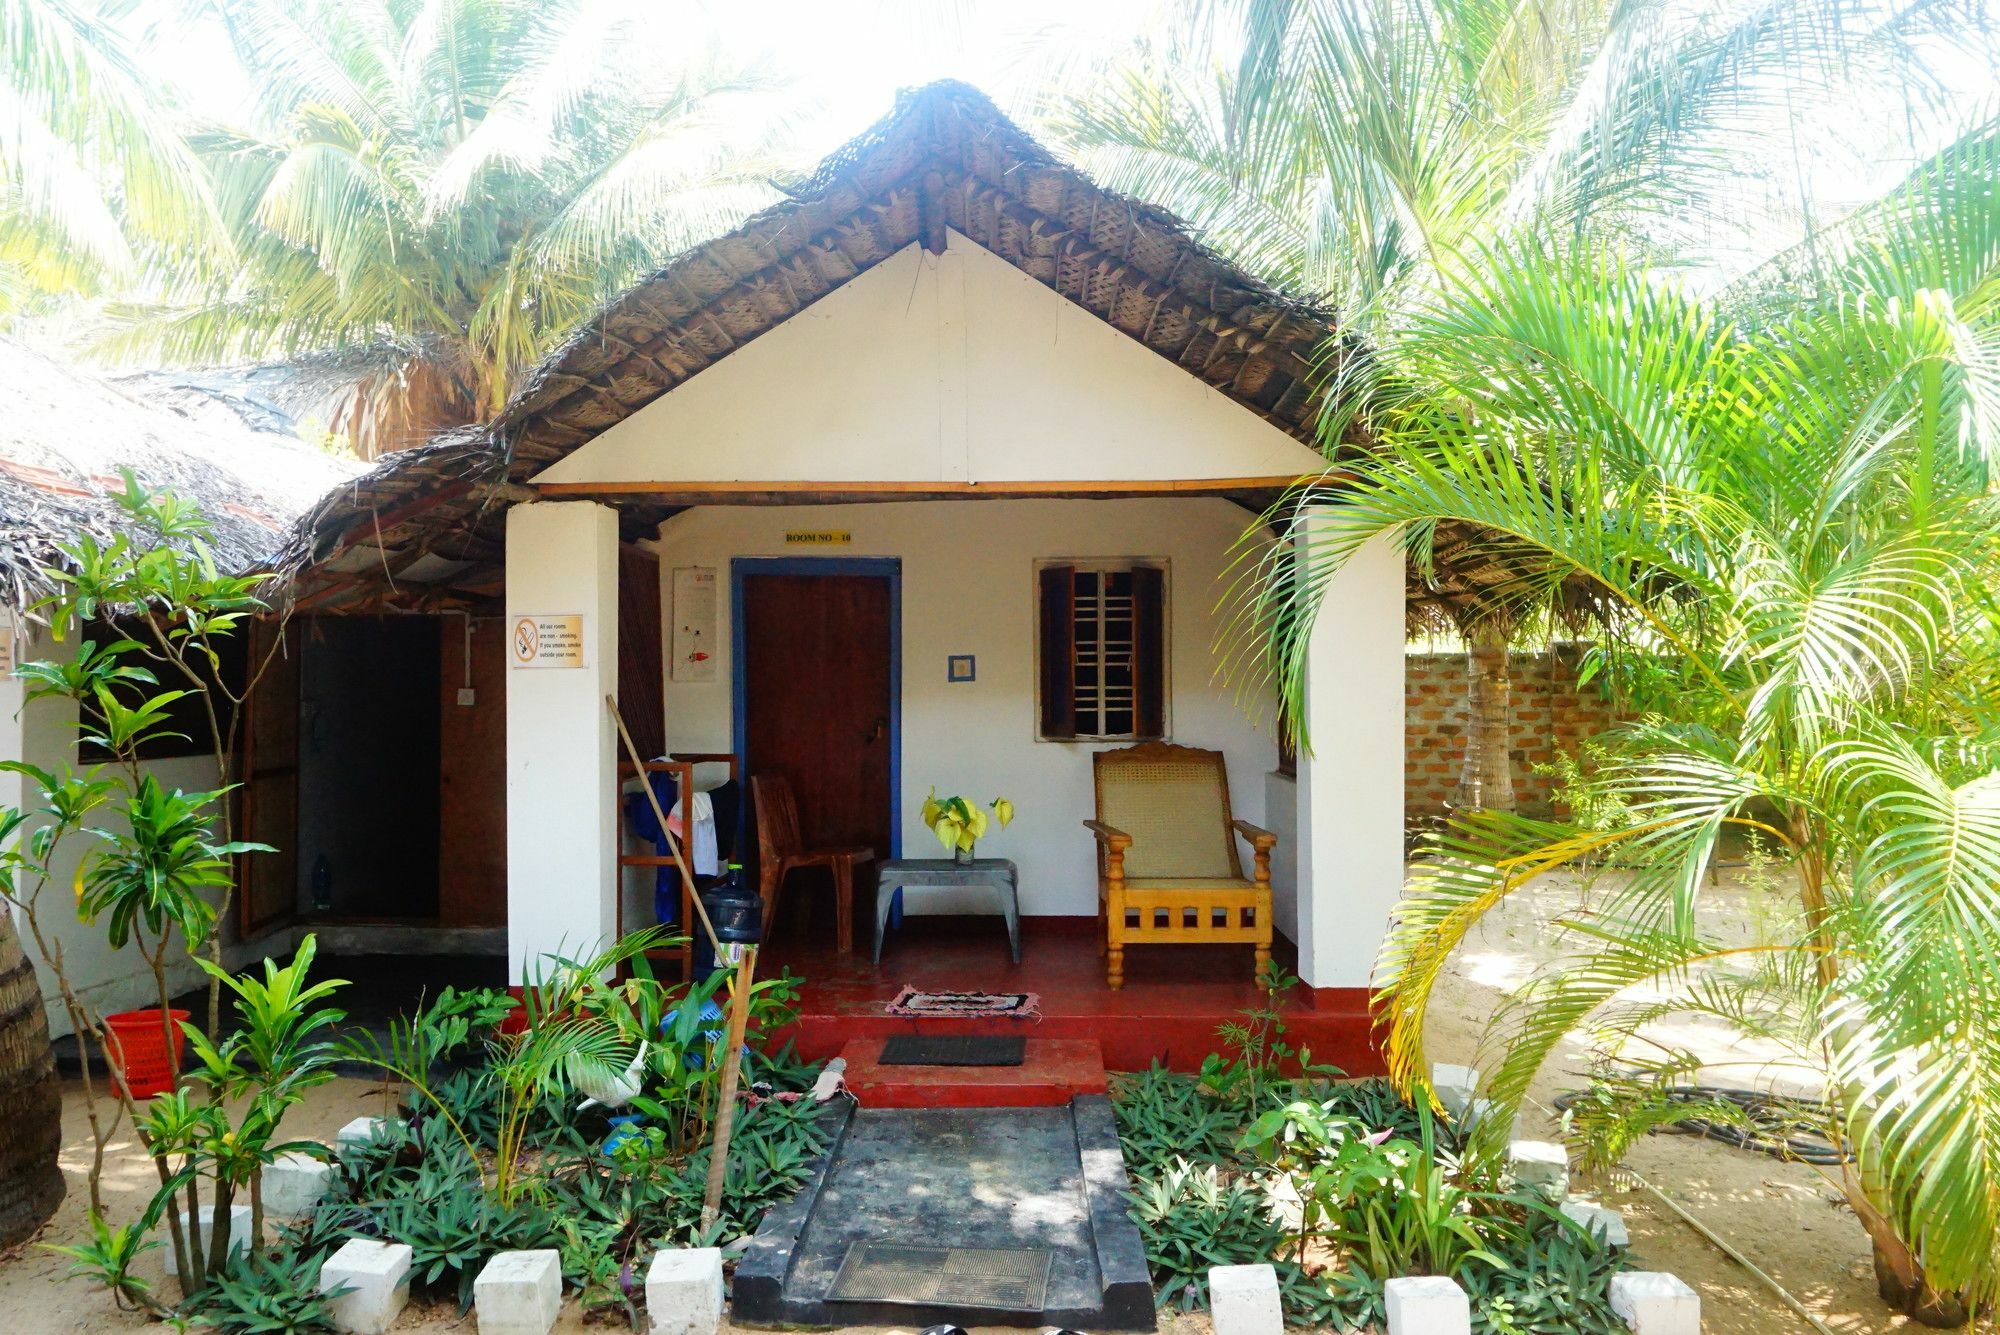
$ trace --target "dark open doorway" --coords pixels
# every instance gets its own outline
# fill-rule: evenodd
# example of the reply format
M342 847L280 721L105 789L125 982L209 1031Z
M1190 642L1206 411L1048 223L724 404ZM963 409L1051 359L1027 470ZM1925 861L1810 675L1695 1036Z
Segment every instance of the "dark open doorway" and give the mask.
M312 917L434 921L439 911L440 651L438 623L428 617L316 617L306 632L299 687L297 855L299 910Z

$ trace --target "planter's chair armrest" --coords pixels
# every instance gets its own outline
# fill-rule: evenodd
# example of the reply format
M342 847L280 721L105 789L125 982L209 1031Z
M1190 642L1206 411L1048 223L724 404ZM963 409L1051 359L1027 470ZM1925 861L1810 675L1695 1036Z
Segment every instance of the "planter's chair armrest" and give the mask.
M1266 852L1279 842L1278 837L1271 832L1242 819L1232 820L1232 828L1257 851Z
M1241 819L1232 820L1232 826L1236 833L1250 843L1254 851L1254 880L1261 886L1268 886L1270 879L1271 851L1279 841L1276 835Z
M1133 841L1131 836L1103 822L1093 819L1083 821L1083 825L1091 830L1098 842L1111 852L1120 853L1130 847Z

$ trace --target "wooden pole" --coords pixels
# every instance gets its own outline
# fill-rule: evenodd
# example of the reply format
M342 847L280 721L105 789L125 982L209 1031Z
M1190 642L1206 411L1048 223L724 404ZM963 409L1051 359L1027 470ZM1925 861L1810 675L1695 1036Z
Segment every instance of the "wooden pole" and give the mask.
M741 1052L747 1027L757 947L746 945L733 978L712 1147L701 1218L704 1234L717 1220L726 1174L726 1159L732 1135L736 1096L740 1081ZM693 892L694 881L679 840L675 839L614 696L606 695L605 700L681 876L690 890L689 898L711 943L714 958L720 964L727 956L698 893ZM683 794L688 816L692 820L692 805Z
M705 1233L713 1226L718 1216L726 1175L726 1161L732 1135L734 1107L740 1080L740 1062L747 1022L757 949L753 944L745 946L732 983L732 993L715 1130L701 1216L701 1226Z

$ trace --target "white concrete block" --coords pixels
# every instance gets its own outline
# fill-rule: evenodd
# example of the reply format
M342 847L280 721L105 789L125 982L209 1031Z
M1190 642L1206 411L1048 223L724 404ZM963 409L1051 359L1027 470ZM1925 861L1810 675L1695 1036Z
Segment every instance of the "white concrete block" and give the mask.
M1568 1163L1566 1150L1560 1144L1525 1140L1513 1140L1509 1145L1507 1171L1521 1187L1540 1193L1551 1201L1561 1200L1568 1191Z
M1446 1277L1408 1277L1388 1280L1385 1285L1385 1305L1388 1335L1470 1335L1471 1323L1469 1296L1457 1283Z
M724 1295L721 1252L716 1248L666 1249L655 1255L646 1277L646 1296L652 1335L715 1335L720 1321Z
M1208 1273L1213 1328L1215 1335L1283 1335L1283 1318L1278 1283L1274 1268L1269 1264L1212 1266Z
M1701 1335L1699 1294L1672 1274L1661 1272L1627 1272L1612 1276L1609 1299L1613 1310L1636 1335Z
M295 1218L309 1212L323 1199L331 1184L333 1166L325 1160L303 1152L294 1151L279 1156L261 1170L261 1191L264 1208L268 1216L283 1219Z
M247 1204L233 1204L230 1208L227 1245L230 1252L248 1250L252 1244L253 1209ZM204 1258L208 1257L213 1234L215 1214L212 1206L202 1206L199 1210L199 1245ZM156 1227L155 1235L166 1248L171 1249L171 1230L163 1219ZM185 1237L189 1218L187 1211L183 1209L177 1213Z
M411 1246L356 1238L348 1241L322 1264L318 1288L323 1294L344 1286L348 1291L330 1300L329 1307L334 1329L354 1335L385 1335L408 1301L412 1251Z
M562 1281L560 1253L553 1249L500 1252L489 1260L474 1281L474 1301L479 1335L547 1335L557 1321L562 1305Z
M1455 1121L1464 1121L1475 1100L1481 1073L1475 1068L1444 1063L1433 1063L1431 1085L1438 1100Z
M1610 1247L1629 1247L1629 1234L1621 1212L1573 1198L1561 1205L1561 1213L1578 1224L1586 1231L1598 1237Z
M388 1134L397 1123L397 1119L364 1116L356 1118L340 1128L336 1135L336 1148L343 1153L365 1146L381 1136Z

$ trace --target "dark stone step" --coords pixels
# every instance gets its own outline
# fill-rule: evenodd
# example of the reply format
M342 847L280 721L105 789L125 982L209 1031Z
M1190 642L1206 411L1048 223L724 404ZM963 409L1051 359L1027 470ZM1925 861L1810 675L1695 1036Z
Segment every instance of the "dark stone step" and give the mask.
M746 1326L962 1325L1065 1326L1098 1331L1150 1331L1156 1328L1154 1301L1140 1235L1125 1211L1128 1183L1109 1099L1087 1094L1060 1108L856 1109L844 1100L826 1112L833 1134L811 1180L795 1199L770 1211L736 1267L731 1321ZM1043 1249L1052 1253L1044 1305L1036 1312L937 1303L846 1302L828 1296L852 1245L862 1241L891 1245L1004 1250Z

